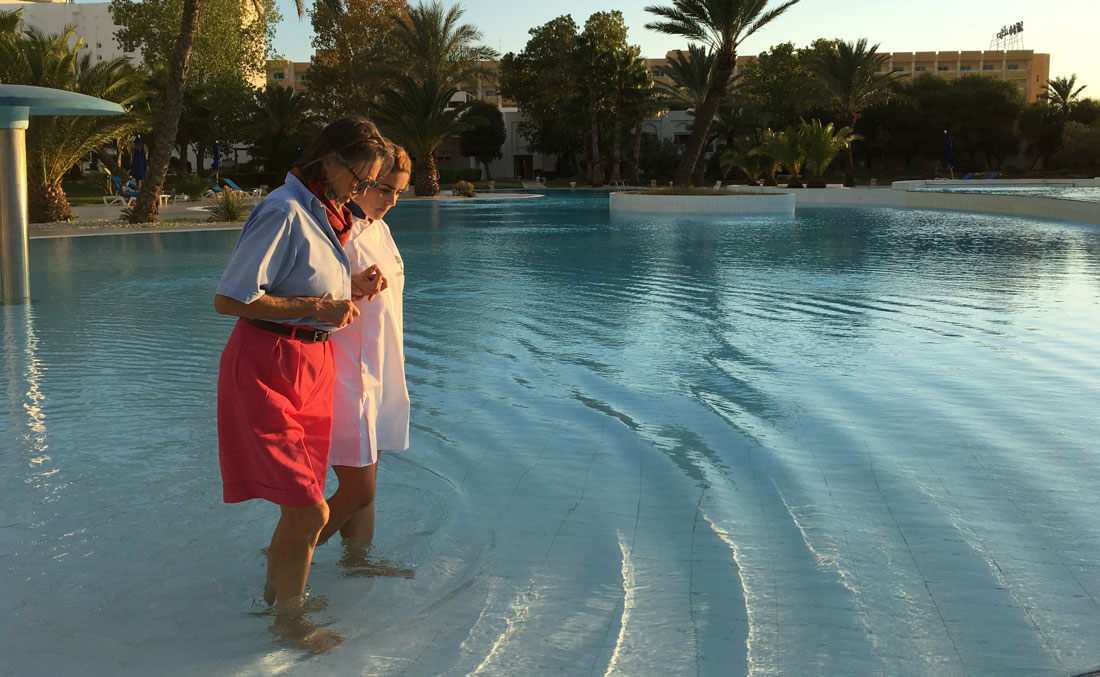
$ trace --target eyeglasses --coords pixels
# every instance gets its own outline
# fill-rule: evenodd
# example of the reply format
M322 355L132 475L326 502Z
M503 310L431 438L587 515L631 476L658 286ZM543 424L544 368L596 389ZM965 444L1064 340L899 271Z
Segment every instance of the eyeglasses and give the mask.
M344 166L347 170L357 182L350 193L350 197L352 197L366 193L375 188L379 185L379 182L375 180L364 180L360 178L356 171L349 166Z

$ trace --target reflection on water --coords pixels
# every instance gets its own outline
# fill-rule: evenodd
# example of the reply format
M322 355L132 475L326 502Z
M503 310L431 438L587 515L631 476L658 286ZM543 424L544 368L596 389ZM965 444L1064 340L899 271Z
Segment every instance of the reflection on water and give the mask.
M55 468L49 468L46 421L43 406L45 396L41 388L43 366L37 355L39 341L34 328L34 308L32 304L0 305L0 311L3 315L3 339L6 389L8 403L6 420L14 424L11 437L5 432L5 438L19 441L21 454L25 455L25 461L34 473L34 479L28 480L42 487L40 480L45 480L57 472Z
M212 293L236 234L182 233L32 242L33 306L4 308L5 451L0 457L0 561L13 585L0 587L0 605L19 620L0 642L16 673L82 671L147 674L171 663L185 673L269 674L302 671L342 674L1006 674L1067 674L1100 667L1100 518L1094 508L1100 468L1095 462L1096 408L1100 401L1100 232L1067 224L938 211L808 209L792 220L609 216L605 196L573 195L517 201L401 205L389 219L407 266L406 358L414 409L411 450L383 455L378 488L378 532L357 569L336 543L317 549L310 585L329 602L323 616L346 641L326 657L306 658L273 644L263 621L251 615L263 581L262 548L277 517L271 505L221 503L213 419L217 358L233 323L211 312Z

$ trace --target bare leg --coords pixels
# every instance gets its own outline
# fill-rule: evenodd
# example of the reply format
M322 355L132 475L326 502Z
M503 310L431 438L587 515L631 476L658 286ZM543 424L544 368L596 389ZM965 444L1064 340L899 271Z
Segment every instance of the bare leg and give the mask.
M270 588L274 587L274 598L278 605L273 630L283 639L316 652L327 651L340 643L343 639L331 632L318 630L304 617L303 596L318 535L324 525L329 513L327 504L322 501L314 505L304 508L281 507L281 518L273 536L268 557L268 583L265 587L265 600Z
M356 467L335 465L333 467L339 481L337 490L328 500L330 511L329 518L319 536L318 543L323 544L338 531L342 533L345 526L352 517L369 506L370 514L370 533L373 534L373 508L377 471L377 463L368 466Z
M377 472L378 464L376 463L366 468L370 471L368 495L369 499L366 504L349 516L340 530L341 536L346 540L360 541L369 544L373 537L375 522L375 503Z

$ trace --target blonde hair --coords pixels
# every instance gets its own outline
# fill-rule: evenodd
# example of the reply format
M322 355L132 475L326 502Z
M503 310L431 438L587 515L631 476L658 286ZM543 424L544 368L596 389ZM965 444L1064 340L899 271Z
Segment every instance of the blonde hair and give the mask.
M412 169L412 163L410 157L405 149L388 139L386 139L387 144L391 150L393 159L391 168L386 173L411 173Z

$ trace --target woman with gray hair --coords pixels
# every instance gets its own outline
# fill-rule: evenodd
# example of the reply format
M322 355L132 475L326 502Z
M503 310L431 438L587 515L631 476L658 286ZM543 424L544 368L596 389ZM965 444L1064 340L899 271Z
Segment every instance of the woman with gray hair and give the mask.
M224 502L233 503L259 498L280 505L280 517L269 546L265 601L277 605L275 630L281 637L318 652L330 649L342 640L335 633L315 630L304 617L303 601L313 550L330 513L323 495L331 435L334 364L330 337L359 314L353 299L381 284L376 269L353 275L343 247L352 228L351 200L376 186L376 180L392 163L392 152L371 122L357 116L344 118L328 125L286 178L286 183L269 195L249 214L214 297L216 312L239 317L221 357L218 387L218 438Z

